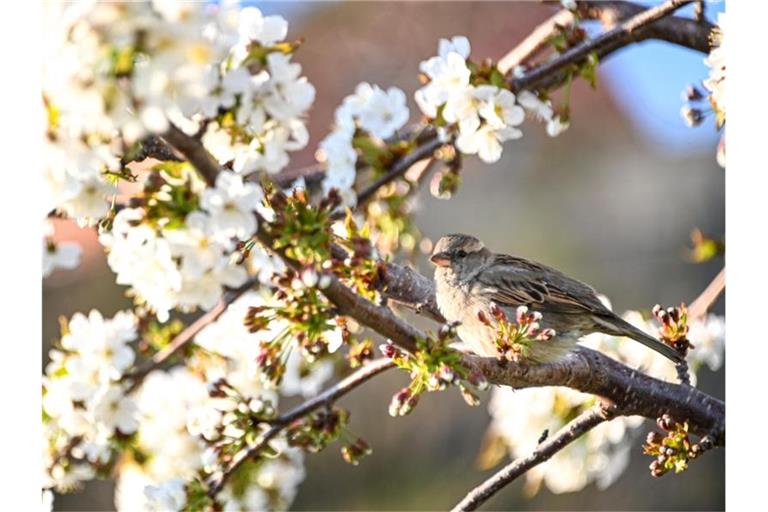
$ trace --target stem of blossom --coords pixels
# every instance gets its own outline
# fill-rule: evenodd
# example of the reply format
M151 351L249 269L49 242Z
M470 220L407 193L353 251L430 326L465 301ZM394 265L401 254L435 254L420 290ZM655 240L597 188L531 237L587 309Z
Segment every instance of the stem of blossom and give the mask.
M500 470L480 485L472 490L453 508L451 512L461 512L475 510L501 489L534 467L546 461L573 441L605 421L610 420L613 416L611 412L600 403L582 413L555 434L537 446L530 455L517 459Z
M390 368L394 367L394 363L388 358L380 358L366 364L362 367L313 398L306 401L284 414L270 421L270 427L261 434L251 446L235 455L230 464L220 475L217 480L209 483L208 495L213 498L223 487L226 482L242 463L259 452L266 444L283 430L289 424L323 406L329 405L378 374Z
M236 300L259 281L254 278L248 280L244 285L236 289L226 291L214 308L202 315L172 339L166 347L159 351L148 361L144 365L133 372L123 377L130 380L130 384L126 391L128 393L136 389L147 374L163 365L166 361L190 343L201 330L221 316L230 304Z
M692 302L688 308L688 313L689 319L698 319L704 317L708 311L714 304L725 289L726 282L725 275L725 268L723 268L697 298Z

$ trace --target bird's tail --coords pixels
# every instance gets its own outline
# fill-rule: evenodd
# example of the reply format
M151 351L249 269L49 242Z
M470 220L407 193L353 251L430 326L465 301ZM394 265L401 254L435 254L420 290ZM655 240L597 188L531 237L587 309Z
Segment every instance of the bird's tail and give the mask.
M602 332L612 335L621 336L625 336L641 343L671 360L676 363L684 362L684 357L677 350L642 331L628 322L617 316L614 315L610 317L596 316L594 319L604 328Z

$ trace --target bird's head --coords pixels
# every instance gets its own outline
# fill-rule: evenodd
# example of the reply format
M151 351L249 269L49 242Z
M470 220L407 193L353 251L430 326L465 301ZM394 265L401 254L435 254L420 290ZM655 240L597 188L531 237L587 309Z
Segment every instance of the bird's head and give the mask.
M434 248L430 261L440 268L453 270L454 273L460 276L467 274L472 269L479 269L488 259L492 257L492 253L487 249L481 241L472 236L461 234L446 235L439 239Z

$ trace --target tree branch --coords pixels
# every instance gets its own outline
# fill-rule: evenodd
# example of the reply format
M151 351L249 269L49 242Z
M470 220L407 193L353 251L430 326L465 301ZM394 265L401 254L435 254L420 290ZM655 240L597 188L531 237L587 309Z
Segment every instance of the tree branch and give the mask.
M674 16L670 16L658 20L641 29L635 36L636 42L649 39L655 39L664 41L704 53L710 53L710 42L709 37L714 26L704 19L699 20ZM613 28L617 23L643 12L647 7L630 2L622 1L581 0L577 3L579 15L586 19L601 21L607 29Z
M414 164L421 160L431 157L435 150L444 144L434 135L405 156L399 159L393 164L388 172L380 177L367 187L360 192L357 199L358 205L364 204L382 187L406 173Z
M705 289L690 305L688 309L689 318L693 319L703 317L714 304L720 295L724 292L726 283L725 274L725 268L723 268Z
M208 494L212 497L219 493L228 479L247 459L257 455L259 451L265 447L268 442L276 436L287 426L294 421L303 417L321 407L329 405L378 374L394 366L393 362L385 357L370 362L315 397L306 401L293 409L271 421L269 426L255 441L249 448L238 453L232 460L228 467L221 473L213 476L209 485Z
M497 67L502 73L506 73L512 70L517 66L523 64L550 46L549 41L552 36L556 34L559 27L567 27L573 25L575 21L575 17L571 11L564 9L559 11L544 22L539 25L524 39L514 48L498 61Z
M615 414L638 415L654 418L666 413L681 420L688 420L692 430L701 435L711 434L712 444L723 446L725 442L725 403L689 386L665 382L652 378L594 351L580 347L563 360L546 365L500 364L494 359L466 356L463 361L472 368L480 371L492 383L520 388L535 386L566 386L603 397L615 404ZM510 81L512 90L554 87L562 82L570 66L580 63L594 51L602 57L628 44L660 35L649 27L691 0L671 0L659 6L639 12L610 31L578 46ZM406 350L414 350L417 340L427 335L395 315L390 308L374 304L355 293L333 276L329 285L323 292L339 311L388 338ZM437 319L441 318L434 299L434 291L431 281L410 269L390 264L385 275L385 295L395 301L412 307ZM220 166L199 141L172 127L164 138L187 158L210 184L214 183ZM421 141L417 149L394 164L389 173L360 194L364 201L381 186L403 174L412 163L429 156L440 144L435 135ZM212 495L218 492L226 479L241 463L260 449L285 426L273 423L257 440L252 447L238 454L224 473L210 488ZM305 414L345 393L377 373L373 371L358 382L354 374L321 396L282 417L284 421L308 407ZM272 246L268 233L262 229L256 234L267 247ZM290 267L296 264L282 255ZM704 23L698 30L709 31Z
M181 153L195 168L209 186L214 186L217 176L221 169L221 167L217 161L205 148L200 140L188 135L174 125L171 125L166 133L161 138Z
M612 415L608 408L598 404L585 411L558 431L556 435L542 442L530 455L517 459L506 466L471 491L453 508L451 512L462 512L475 510L501 489L534 467L548 460L556 453L581 436L602 423L611 419Z
M147 375L152 371L160 367L174 355L187 346L204 327L218 319L226 310L228 306L240 297L254 285L259 280L252 278L239 288L232 290L227 290L214 308L202 315L172 339L166 347L159 351L149 360L133 372L124 376L124 378L130 380L130 384L126 391L128 393L136 389Z
M557 57L534 68L518 78L514 78L509 81L510 88L514 91L526 89L547 89L558 86L566 80L569 66L581 64L594 52L601 58L627 45L647 39L657 38L662 35L668 36L667 28L660 32L656 29L652 29L654 23L658 22L679 8L694 0L669 0L658 6L647 9L636 6L639 10L630 18L608 31L593 39L578 45L564 52ZM695 28L696 42L700 43L699 38L705 33L706 25L689 20ZM597 10L595 16L602 16L607 12L620 12L600 9L602 2L583 2ZM631 8L619 2L613 2L615 9L625 8L628 13ZM681 37L679 41L671 41L677 44L693 42ZM594 11L586 11L587 14ZM708 52L708 42L706 46Z

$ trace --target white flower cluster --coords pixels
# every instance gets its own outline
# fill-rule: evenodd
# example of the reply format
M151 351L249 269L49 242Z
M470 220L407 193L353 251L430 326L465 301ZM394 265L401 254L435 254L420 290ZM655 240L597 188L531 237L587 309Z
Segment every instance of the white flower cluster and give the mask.
M567 127L554 113L550 103L541 100L531 92L523 91L517 96L507 89L488 84L472 85L472 70L467 64L471 48L468 39L463 36L456 36L451 39L441 39L438 48L438 55L420 63L420 69L430 81L415 93L415 100L424 114L431 118L437 118L439 114L446 123L458 126L457 148L464 154L477 154L485 163L497 162L501 156L503 142L522 137L522 132L518 127L525 119L525 110L529 110L540 119L547 122L547 132L554 137Z
M111 230L100 234L100 242L109 250L108 263L117 276L117 283L131 286L138 299L153 309L161 321L167 320L170 310L176 307L186 311L199 307L207 310L215 306L222 293L223 286L238 287L244 284L248 276L246 268L231 261L235 246L234 239L243 240L248 238L258 229L254 213L263 196L262 188L252 183L244 183L242 177L230 171L221 171L217 177L216 186L203 190L200 201L201 210L195 210L186 216L183 227L169 227L158 229L144 221L146 213L142 208L126 208L116 214Z
M287 23L281 16L264 16L253 6L241 10L237 2L225 2L220 5L155 0L151 2L88 2L47 4L45 19L46 42L43 90L48 118L48 143L45 150L45 173L47 188L46 212L56 208L83 224L92 224L107 213L114 187L105 180L104 171L116 173L121 170L122 143L132 144L148 133L163 133L172 123L189 134L195 134L202 120L217 117L228 120L223 130L217 122L210 123L205 143L218 157L227 152L226 161L236 160L234 168L242 173L260 170L277 173L288 161L287 152L306 146L309 137L301 118L314 100L314 87L299 76L301 67L290 62L290 47L277 47L287 34Z
M345 97L341 105L336 109L334 130L319 144L319 159L326 165L326 176L323 182L323 189L326 193L333 187L340 192L345 203L351 204L355 201L352 192L356 174L357 153L353 144L356 132L360 130L364 131L378 143L393 136L409 119L409 110L407 106L405 93L400 88L392 87L385 90L378 86L362 82L356 88L354 94Z
M82 252L82 248L78 244L71 242L54 242L52 237L54 232L53 225L46 220L43 243L43 277L48 277L56 268L72 269L78 266Z
M602 489L614 482L627 467L633 443L641 443L639 429L643 423L642 417L618 417L595 428L559 452L548 461L526 473L528 492L535 493L543 482L553 493L575 492L594 482ZM533 452L542 433L546 429L552 434L565 425L573 411L590 404L595 397L567 388L534 388L518 390L498 386L494 391L489 407L492 418L489 435L502 440L508 447L511 456L517 458ZM634 368L641 368L650 375L670 381L676 381L676 372L669 360L634 341L601 334L593 334L585 339L585 345L607 354ZM689 338L696 347L689 354L688 359L693 384L696 370L704 363L713 371L722 366L724 347L724 318L710 314L706 319L689 323ZM656 328L652 321L646 320L638 312L627 312L625 319L650 334L655 334Z
M71 318L61 339L61 349L52 349L43 382L44 439L43 460L45 471L43 487L67 490L83 480L94 478L94 467L106 463L111 457L115 435L130 435L137 430L136 403L126 394L120 379L133 364L135 355L129 344L136 336L136 319L131 312L119 312L111 319L105 319L94 309L88 316L78 313ZM76 464L67 458L60 458L59 454L67 451L80 463Z
M703 82L704 87L710 92L710 101L715 111L722 112L725 116L726 104L725 89L726 62L725 58L726 50L724 44L724 36L726 16L724 12L718 14L717 27L713 34L713 48L707 57L704 62L710 69L709 77Z
M194 340L206 354L192 364L202 371L194 373L184 367L165 372L152 372L137 393L138 420L137 443L139 451L153 455L143 464L134 463L121 468L115 500L118 510L183 510L187 502L183 484L202 470L209 473L217 469L215 450L206 447L205 440L216 440L218 426L224 426L223 436L238 438L244 434L241 430L225 426L227 414L232 408L231 400L209 397L208 386L223 377L244 396L255 397L250 401L262 404L268 399L275 406L278 402L278 393L264 386L256 361L260 340L278 334L282 327L254 334L248 332L242 323L248 307L265 303L265 298L255 292L249 292L235 302L214 322L201 331ZM237 495L227 486L218 497L225 502L225 510L259 510L286 507L294 498L298 485L304 479L303 458L300 450L288 448L284 440L278 438L273 446L281 451L281 456L264 462L249 476L251 483L242 495ZM308 372L299 369L299 352L294 350L289 360L283 382L279 390L282 395L300 394L313 397L332 374L332 363L317 364Z
M236 123L236 127L232 129L215 122L209 124L202 139L204 145L222 164L231 162L235 172L246 174L262 170L272 174L281 171L289 162L288 152L305 148L310 137L302 118L314 101L315 90L305 77L300 77L301 65L291 62L289 55L276 51L266 55L266 67L253 77L249 68L240 67L228 72L222 79L217 90L219 99L211 106L211 117L217 112L226 109ZM244 12L254 8L246 8Z
M713 48L704 62L710 67L709 77L703 83L704 87L710 92L709 100L717 117L717 125L719 129L725 122L726 116L726 99L725 88L726 66L726 50L724 46L724 35L725 29L726 15L724 12L718 14L717 28L713 33ZM723 134L717 152L717 161L721 167L725 167L725 134Z

